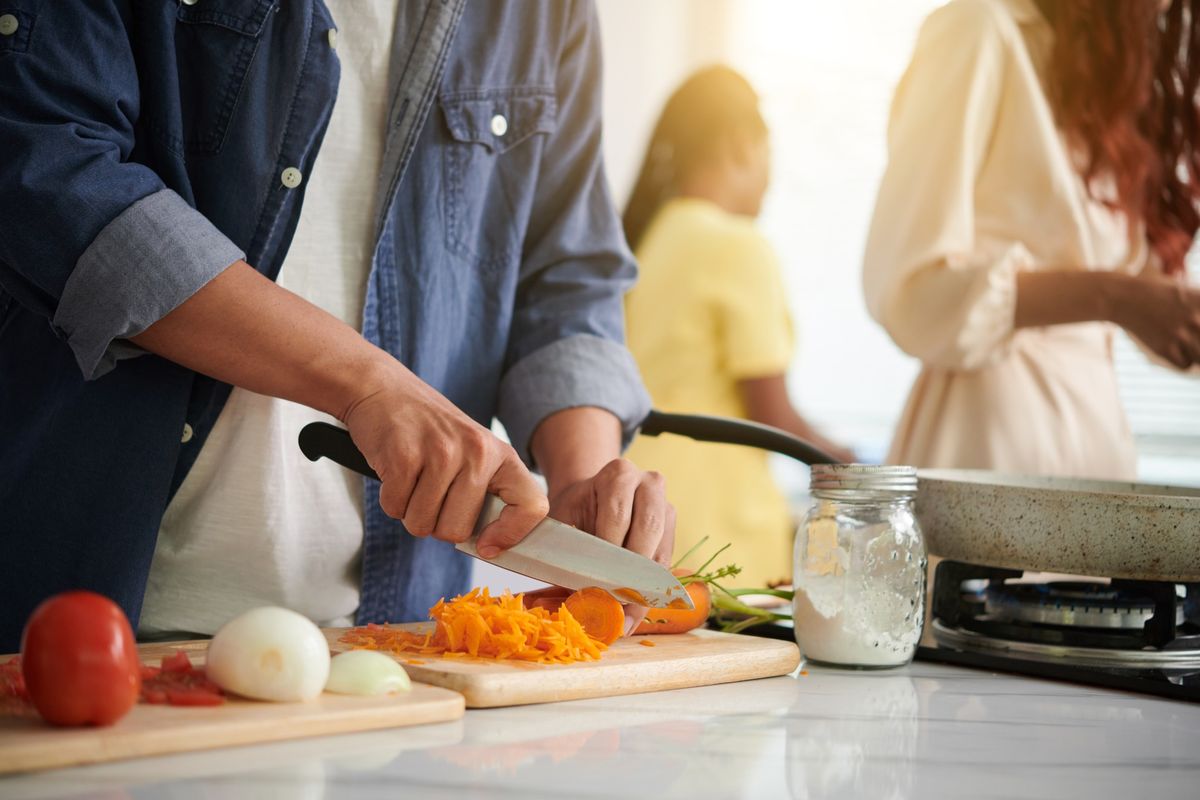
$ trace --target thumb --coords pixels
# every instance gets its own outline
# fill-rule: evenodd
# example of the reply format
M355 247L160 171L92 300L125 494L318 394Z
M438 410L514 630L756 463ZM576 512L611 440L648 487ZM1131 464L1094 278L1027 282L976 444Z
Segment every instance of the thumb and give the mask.
M489 492L498 495L505 505L497 519L490 523L481 531L475 549L483 558L491 558L522 540L549 513L548 499L535 479L514 455L504 462L494 475L489 485Z

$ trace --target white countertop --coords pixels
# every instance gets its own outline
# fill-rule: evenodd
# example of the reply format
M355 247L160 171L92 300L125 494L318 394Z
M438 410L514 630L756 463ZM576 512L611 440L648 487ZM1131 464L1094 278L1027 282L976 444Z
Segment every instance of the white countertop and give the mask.
M0 798L298 798L572 798L577 797L730 798L1116 798L1138 800L1200 796L1200 705L918 662L899 671L856 673L810 668L809 674L713 687L527 707L469 711L463 720L437 725L162 757L0 779Z

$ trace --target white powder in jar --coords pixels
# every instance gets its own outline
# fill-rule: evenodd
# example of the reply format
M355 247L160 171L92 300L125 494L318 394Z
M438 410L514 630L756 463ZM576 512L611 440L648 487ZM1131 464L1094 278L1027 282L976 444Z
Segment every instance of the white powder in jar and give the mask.
M889 551L886 565L876 563L865 573L852 576L848 573L798 576L794 590L793 614L796 640L806 658L815 661L850 666L882 667L903 665L912 659L920 635L924 614L923 559L897 555L894 561ZM867 550L875 549L872 541Z

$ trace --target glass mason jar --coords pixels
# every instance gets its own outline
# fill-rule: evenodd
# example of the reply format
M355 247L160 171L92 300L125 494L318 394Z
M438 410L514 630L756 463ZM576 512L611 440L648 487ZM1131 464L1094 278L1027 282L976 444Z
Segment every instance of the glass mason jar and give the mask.
M918 484L915 468L859 465L819 465L812 467L811 486L813 504L796 536L794 564L794 619L796 640L807 661L856 668L885 668L908 664L914 655L924 621L926 562L925 544L912 508Z

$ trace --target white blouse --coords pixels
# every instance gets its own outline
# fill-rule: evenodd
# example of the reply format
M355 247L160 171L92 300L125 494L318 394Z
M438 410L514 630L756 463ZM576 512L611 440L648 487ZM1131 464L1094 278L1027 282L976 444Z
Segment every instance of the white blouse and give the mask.
M1132 437L1119 400L1112 358L1113 325L1094 323L1015 330L1016 276L1022 270L1057 269L1140 271L1149 251L1141 234L1131 243L1125 218L1089 196L1047 101L1040 76L1052 45L1052 31L1031 0L955 0L933 13L923 25L911 64L896 91L889 127L889 162L880 188L864 259L864 287L869 311L903 350L924 362L893 442L890 461L926 467L988 468L1011 472L1132 479L1136 462Z

